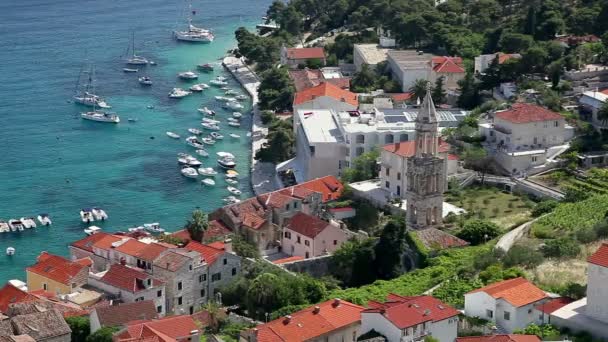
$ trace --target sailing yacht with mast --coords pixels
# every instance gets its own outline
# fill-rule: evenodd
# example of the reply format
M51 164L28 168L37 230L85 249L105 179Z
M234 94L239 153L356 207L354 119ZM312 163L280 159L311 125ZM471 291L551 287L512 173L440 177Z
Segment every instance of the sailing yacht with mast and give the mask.
M126 61L126 64L131 65L146 65L150 62L144 57L140 56L136 54L135 47L135 38L134 31L132 34L131 41L127 49L126 57L127 55L128 57Z
M112 107L106 103L103 98L97 95L92 92L93 80L93 67L91 66L88 71L84 71L82 67L80 70L75 89L75 95L72 97L75 103L83 105L92 107L96 107L104 109L108 109ZM87 81L83 84L81 84L82 77L83 73L88 75Z
M120 117L114 113L107 112L102 110L98 110L95 108L99 107L93 102L93 111L83 112L80 114L82 119L93 121L109 123L120 123ZM90 74L90 80L94 79L94 68L92 68ZM90 85L93 92L94 90L94 84L91 80Z
M210 30L202 28L197 27L192 24L192 16L196 14L196 10L193 10L190 2L189 4L189 12L187 17L188 29L184 31L175 30L174 35L177 40L184 41L194 42L209 43L214 40L214 36Z

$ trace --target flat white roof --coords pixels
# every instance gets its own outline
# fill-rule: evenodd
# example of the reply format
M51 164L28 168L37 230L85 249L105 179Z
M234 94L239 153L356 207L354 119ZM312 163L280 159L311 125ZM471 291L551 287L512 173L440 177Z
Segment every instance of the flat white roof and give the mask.
M298 117L304 132L309 143L324 143L339 142L343 141L342 136L335 121L331 110L324 109L302 110L303 109L297 111Z
M533 150L517 152L506 153L513 156L520 156L533 155L537 155L546 153L546 150L542 149L540 150Z
M585 96L587 96L600 101L605 102L608 100L608 95L598 91L586 91L582 94Z
M354 47L360 54L364 60L365 64L375 65L386 60L388 51L391 51L391 49L383 48L376 44L355 44Z

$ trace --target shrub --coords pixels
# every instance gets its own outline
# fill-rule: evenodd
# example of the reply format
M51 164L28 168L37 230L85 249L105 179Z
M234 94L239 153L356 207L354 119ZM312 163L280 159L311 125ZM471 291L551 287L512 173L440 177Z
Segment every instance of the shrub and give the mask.
M503 262L506 267L510 267L519 265L527 268L531 268L536 266L542 263L544 258L542 253L533 248L529 246L523 245L515 245L507 252L503 260Z
M545 245L541 247L542 252L546 257L559 258L573 258L577 256L580 252L580 247L576 241L572 239L568 238L561 238L557 239L549 240Z
M595 229L595 227L584 227L586 228L582 228L575 233L576 240L580 242L585 244L588 243L595 241L597 238L597 233Z
M532 235L537 238L540 239L549 239L554 238L554 232L551 227L545 226L533 226L532 231Z
M598 223L594 226L594 228L597 238L604 238L608 237L608 222L606 222L605 220Z
M534 208L531 213L533 217L538 217L544 214L548 213L552 211L557 207L559 203L556 201L552 200L548 200L546 201L542 201L537 204Z
M492 239L499 235L500 231L499 227L494 223L489 221L481 220L472 220L465 222L463 227L458 234L458 238L459 237L469 242L473 245L477 245Z
M261 114L260 118L263 124L267 125L268 124L272 122L276 118L275 114L271 111L263 111Z

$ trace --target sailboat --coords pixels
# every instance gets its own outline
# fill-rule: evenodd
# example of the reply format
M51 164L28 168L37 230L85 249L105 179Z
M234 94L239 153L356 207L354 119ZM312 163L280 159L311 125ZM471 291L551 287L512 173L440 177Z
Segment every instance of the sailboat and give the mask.
M134 31L132 34L131 41L127 49L127 53L126 54L128 57L126 61L126 64L131 65L146 65L150 62L144 57L136 55L135 48L135 38Z
M84 71L82 66L76 83L75 92L73 99L75 103L87 106L96 107L104 109L108 109L112 107L106 103L103 98L97 95L92 92L93 82L93 67L91 66L88 71ZM88 76L86 83L81 84L82 75L86 73Z
M97 104L93 103L93 111L83 112L80 114L82 119L93 121L109 123L120 123L120 117L114 113L107 112L102 110L97 110L98 106ZM91 68L90 75L89 79L91 80L89 86L94 91L94 86L92 81L94 78L94 68Z
M190 2L189 7L189 12L187 17L188 29L183 31L175 30L174 35L177 40L184 41L194 42L209 43L214 40L214 36L210 30L202 28L197 27L192 24L192 16L196 14L196 10L193 10Z

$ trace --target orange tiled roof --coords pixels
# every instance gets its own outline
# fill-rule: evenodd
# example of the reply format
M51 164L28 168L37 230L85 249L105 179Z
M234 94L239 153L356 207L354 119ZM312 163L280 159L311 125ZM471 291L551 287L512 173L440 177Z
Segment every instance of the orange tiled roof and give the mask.
M465 73L465 68L464 70L462 58L458 57L437 56L432 58L433 68L435 72L444 73Z
M349 104L353 106L358 106L358 101L357 94L351 92L343 89L333 84L327 82L323 82L317 86L303 90L296 93L293 105L298 105L313 100L317 97L324 96L331 97L335 99Z
M525 103L514 103L510 109L504 111L496 112L495 116L503 120L518 124L563 119L563 117L559 114L543 107L536 105Z
M326 228L331 224L317 217L306 214L302 212L299 212L287 220L286 219L285 228L292 230L300 234L313 239Z
M502 299L508 302L515 307L520 307L543 299L547 297L546 293L531 283L527 279L520 277L516 278L510 279L494 283L484 287L469 292L468 294L480 292L484 292L496 299Z
M462 337L456 338L456 342L541 342L541 340L538 336L534 335L512 334L501 334L499 335L473 336L467 337Z
M548 301L544 303L535 306L535 310L536 309L547 314L550 314L563 307L573 302L573 299L565 297L560 297Z
M72 279L78 275L83 270L87 268L87 267L62 257L43 252L38 258L38 263L27 268L28 273L29 272L35 273L44 277L69 286L72 282Z
M75 262L79 264L85 266L90 267L93 265L93 261L90 257L87 257L83 258L75 260Z
M439 300L431 296L426 296L404 297L394 295L385 303L375 303L374 307L363 311L363 313L378 313L391 322L400 329L411 327L428 321L437 322L459 315L459 311L453 308Z
M292 59L324 59L325 57L323 48L317 47L311 48L287 48L287 58Z
M4 313L7 311L9 304L24 302L34 301L38 299L35 295L31 294L20 289L14 286L8 283L0 289L0 312Z
M397 143L389 144L383 146L383 150L397 155L403 157L408 158L414 156L415 152L415 139L410 141L398 142ZM450 147L448 143L439 138L438 139L438 153L444 153L449 151Z
M194 332L198 333L199 329L194 320L191 316L182 315L180 316L172 316L161 319L148 321L140 321L129 323L126 329L115 336L115 341L124 342L129 341L146 342L156 341L171 342L189 337Z
M307 190L317 192L322 194L322 199L323 203L334 200L338 199L341 195L344 188L343 184L334 176L327 176L315 179L293 186L295 192L306 189Z
M158 286L164 284L161 280L154 278L142 271L119 264L112 264L105 274L101 277L101 281L114 287L134 293L144 290L148 279L152 279L152 286Z
M512 54L498 53L498 59L499 57L498 63L501 64L502 64L508 60L512 59L513 58L521 58L521 55L519 54Z
M291 256L285 258L274 260L273 263L279 265L277 264L282 264L295 261L301 260L305 259L303 257L299 256Z
M112 243L120 240L121 238L104 232L100 232L95 234L91 235L79 240L72 243L71 242L71 246L93 253L93 247L103 249L110 249Z
M215 248L220 246L215 244L215 247L208 245L204 245L194 241L191 241L184 247L188 250L194 251L200 253L203 258L207 263L209 265L213 264L225 251L223 248Z
M444 231L432 227L427 229L417 230L413 231L421 242L429 249L436 249L434 248L444 249L456 247L461 247L469 245L468 242L457 237Z
M314 306L301 310L290 315L290 319L280 318L261 325L257 325L257 342L264 342L287 341L293 342L304 341L311 340L333 331L340 329L360 321L361 312L365 308L345 301L337 301L331 300L317 304L318 310ZM254 333L251 329L247 333Z
M590 263L600 266L604 267L608 267L608 243L603 243L594 254L589 257L587 261Z

